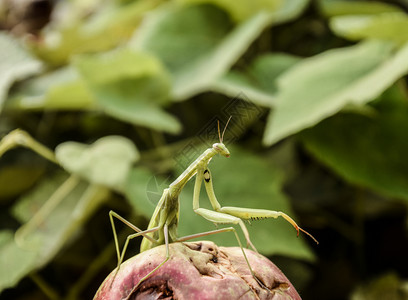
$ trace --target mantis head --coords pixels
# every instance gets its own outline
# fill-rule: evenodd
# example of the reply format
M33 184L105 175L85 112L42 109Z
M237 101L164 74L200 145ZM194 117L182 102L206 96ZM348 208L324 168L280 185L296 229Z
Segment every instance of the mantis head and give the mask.
M230 156L230 154L227 148L223 143L225 130L227 129L228 124L231 119L232 115L228 120L226 125L225 126L221 136L220 126L220 122L218 120L218 137L220 138L220 142L218 143L213 144L213 149L223 156L228 157Z
M212 146L215 151L225 157L229 157L230 155L230 153L226 146L223 143L224 134L228 125L229 121L230 121L232 116L231 115L227 122L223 131L222 135L221 137L219 122L218 120L218 133L220 142L218 143L214 143L213 146Z
M215 151L225 157L229 157L230 155L230 153L226 146L222 143L214 143L213 146L212 146Z

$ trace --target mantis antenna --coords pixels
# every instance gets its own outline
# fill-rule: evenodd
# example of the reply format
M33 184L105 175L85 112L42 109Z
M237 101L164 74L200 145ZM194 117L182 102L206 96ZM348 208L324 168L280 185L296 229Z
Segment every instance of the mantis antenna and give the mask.
M219 121L217 121L218 125L218 131L220 143L223 143L223 140L225 132L230 121L232 117L233 116L230 116L226 124L222 133L222 136L220 133L220 128Z
M220 131L220 124L218 119L217 121L218 126L218 130L219 140L221 144L222 142Z

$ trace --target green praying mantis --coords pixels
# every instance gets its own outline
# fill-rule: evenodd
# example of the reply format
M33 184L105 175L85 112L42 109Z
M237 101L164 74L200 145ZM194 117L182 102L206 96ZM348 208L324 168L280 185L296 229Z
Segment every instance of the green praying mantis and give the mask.
M224 232L233 232L242 251L243 256L254 279L264 288L268 289L255 275L253 271L243 248L239 237L234 227L229 227L195 234L183 237L178 237L177 233L177 229L179 218L179 195L186 184L195 174L196 176L193 197L193 209L195 213L208 220L216 225L221 224L239 225L243 233L247 243L253 250L257 252L256 248L251 242L248 231L243 220L248 220L283 217L287 221L296 229L298 235L301 230L317 243L319 242L310 234L298 226L294 220L286 214L280 211L235 207L225 207L221 206L216 197L214 192L211 173L208 166L211 160L215 155L219 154L224 157L230 157L230 152L223 143L224 134L230 120L230 117L221 135L218 122L218 128L219 142L212 145L212 147L206 150L172 183L164 191L155 209L150 221L147 229L143 231L122 217L114 211L110 211L109 215L112 226L118 262L114 277L115 278L123 261L126 250L130 241L139 236L143 236L140 252L148 250L159 245L165 244L166 250L166 257L162 262L146 275L142 278L134 289L155 272L169 260L169 243L176 242L183 242L191 239ZM128 236L127 237L121 252L115 227L114 218L118 219L137 232ZM203 182L213 210L201 208L199 204L199 199L201 187Z

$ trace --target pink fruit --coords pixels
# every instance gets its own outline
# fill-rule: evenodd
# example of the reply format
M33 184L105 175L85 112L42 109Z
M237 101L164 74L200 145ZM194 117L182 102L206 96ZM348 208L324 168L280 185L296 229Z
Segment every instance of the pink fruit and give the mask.
M122 264L116 276L114 271L106 278L95 295L94 300L145 299L235 299L301 299L296 290L285 276L273 263L263 256L250 250L244 249L257 278L270 290L261 287L251 274L247 264L239 247L219 247L212 242L204 241L187 243L174 243L169 245L170 259L160 268L137 286L140 280L164 260L166 251L164 245L156 247L131 258Z

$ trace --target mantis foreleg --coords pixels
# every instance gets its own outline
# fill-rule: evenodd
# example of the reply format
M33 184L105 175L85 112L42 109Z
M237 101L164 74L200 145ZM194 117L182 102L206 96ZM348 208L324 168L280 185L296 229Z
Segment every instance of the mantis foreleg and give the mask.
M275 211L260 209L243 208L237 207L220 207L220 211L237 217L246 220L254 220L268 218L275 218L282 217L292 225L296 230L298 236L300 230L310 237L318 244L318 241L309 233L297 225L295 221L290 217L286 214L280 211Z
M200 168L197 172L194 190L193 202L193 206L194 212L208 220L216 224L239 224L243 232L248 245L250 245L253 250L257 252L255 247L250 240L248 231L243 221L238 217L231 215L218 211L213 211L208 209L200 208L199 205L199 199L201 184L204 178L205 184L211 181L207 175L209 171L206 169L202 170ZM210 191L207 187L207 193L212 205L214 209L219 210L220 206L221 207L215 197L215 195L211 183Z
M211 204L215 211L239 218L245 220L253 220L269 218L275 218L282 217L292 225L296 230L298 236L300 230L309 236L317 243L319 242L310 234L306 231L299 227L293 219L286 214L280 211L275 211L262 209L258 209L235 207L222 207L217 200L214 191L212 182L212 178L210 170L206 168L203 173L204 182L207 193L210 200ZM198 173L197 176L198 179Z

